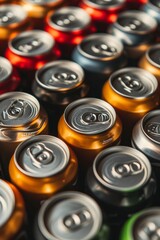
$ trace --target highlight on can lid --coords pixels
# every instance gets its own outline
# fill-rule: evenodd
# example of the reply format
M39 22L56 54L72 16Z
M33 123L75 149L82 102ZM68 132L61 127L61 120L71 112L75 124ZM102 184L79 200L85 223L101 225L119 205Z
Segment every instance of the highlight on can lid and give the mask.
M100 209L96 202L91 198L83 193L77 192L63 192L52 197L45 202L44 203L41 208L38 215L38 226L42 235L47 239L56 240L54 239L64 240L73 239L80 240L84 240L93 239L97 233L100 229L102 224L102 214Z
M13 68L11 64L8 60L9 59L3 58L5 57L0 57L0 83L1 83L8 79L11 75L13 71Z

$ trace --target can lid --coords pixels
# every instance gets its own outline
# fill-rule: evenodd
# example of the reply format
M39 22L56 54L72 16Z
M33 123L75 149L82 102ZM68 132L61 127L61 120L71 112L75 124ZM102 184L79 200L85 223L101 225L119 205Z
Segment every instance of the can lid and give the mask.
M61 8L56 11L50 16L49 21L50 26L54 28L55 29L66 32L76 31L77 30L81 30L87 27L91 22L91 18L89 14L87 12L82 9L78 7L64 7L62 8Z
M129 68L125 68L117 71L113 73L110 77L109 82L110 80L110 85L114 91L123 96L129 98L137 99L149 97L151 95L156 91L158 87L158 83L156 78L150 73L147 71L140 68L136 68L133 67Z
M142 11L139 11L133 10L131 11L127 11L120 14L119 15L115 24L117 27L118 28L125 32L132 33L140 35L144 35L150 33L148 32L152 32L157 26L157 23L155 19L150 16L146 13Z
M18 55L26 57L32 57L46 54L51 51L54 46L55 42L50 34L44 31L38 30L33 30L31 31L23 32L16 36L16 37L9 41L9 47L11 50L13 52Z
M84 72L80 65L74 62L65 60L61 60L57 61L51 62L45 65L36 72L36 80L39 85L46 89L53 91L67 91L77 87L78 86L84 81Z
M88 36L83 39L81 43L77 46L79 52L86 57L90 59L92 59L104 61L104 60L108 61L108 60L117 58L122 52L123 50L123 46L121 42L114 36L108 34L98 33L97 34L93 34Z
M52 5L52 3L57 4L61 3L61 0L25 0L23 1L28 2L32 4L39 5L46 5L51 3Z
M160 44L155 44L157 45L154 45L151 47L149 49L146 53L147 60L153 65L156 67L160 68Z
M23 126L28 123L29 123L35 119L38 115L40 110L40 106L39 103L36 98L29 94L21 92L9 92L11 93L6 93L1 95L0 98L0 126L1 128L5 126L10 127L14 127Z
M14 160L17 167L20 171L26 175L36 178L39 178L52 176L57 174L64 170L68 164L70 159L70 154L69 149L65 143L61 140L55 137L47 135L38 135L40 136L35 136L30 138L19 145L16 150L14 156Z
M5 57L0 57L0 83L4 82L6 80L11 76L13 69L12 65L11 64L8 60L9 59L3 58Z
M15 206L15 197L13 192L9 185L4 181L0 179L0 217L0 228L9 220L14 210Z
M155 7L160 8L160 4L159 0L149 0L149 3L153 4Z
M53 197L46 201L42 206L39 212L38 219L38 225L40 230L42 234L46 239L55 240L86 240L93 239L99 231L102 224L102 214L100 209L96 202L91 198L83 193L77 192L62 192L64 193L57 194Z
M89 135L98 134L108 130L115 124L116 118L116 114L114 108L109 104L102 100L94 98L84 98L80 100L77 100L68 105L65 110L64 115L66 123L70 128L77 132L82 134Z
M133 239L136 240L156 240L160 239L160 208L157 207L153 208L147 209L141 212L140 212L138 217L134 223L132 230Z
M22 6L17 5L13 4L5 4L7 5L3 4L5 5L1 5L0 10L0 27L5 27L11 24L23 22L22 21L27 18L27 13Z
M103 150L100 154L98 154L94 161L93 166L93 171L96 178L104 187L117 191L122 192L130 192L140 188L148 181L151 175L151 166L149 161L147 157L139 151L135 149L128 147L120 146L112 147L108 149Z
M123 6L124 2L125 4L125 0L83 0L84 3L94 8L105 10L115 9L120 7Z
M145 115L143 119L142 120L142 124L141 122L142 129L144 133L147 137L148 138L153 142L158 143L156 144L160 144L160 110L156 110L152 111Z

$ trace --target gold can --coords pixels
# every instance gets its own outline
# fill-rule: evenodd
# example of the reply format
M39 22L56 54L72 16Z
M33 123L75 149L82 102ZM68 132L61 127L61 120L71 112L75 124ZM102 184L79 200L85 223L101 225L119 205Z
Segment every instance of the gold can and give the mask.
M77 156L79 161L80 165L87 167L92 163L96 155L103 149L110 146L119 144L121 136L122 128L121 122L117 115L116 115L115 111L111 105L102 100L94 98L83 98L85 99L75 101L68 105L59 121L58 126L58 133L59 137L69 145L73 149Z
M24 195L26 200L33 201L38 201L43 200L48 198L59 191L72 186L75 182L77 175L78 165L76 157L72 150L61 140L55 137L47 135L41 135L39 136L35 136L25 141L19 145L16 149L14 154L11 159L9 167L9 171L11 180L21 191Z

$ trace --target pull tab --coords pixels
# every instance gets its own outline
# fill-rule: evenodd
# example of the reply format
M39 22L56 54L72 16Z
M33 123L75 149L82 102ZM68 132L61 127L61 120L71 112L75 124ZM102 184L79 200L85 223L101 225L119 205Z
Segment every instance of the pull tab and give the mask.
M123 87L124 90L130 93L133 91L136 91L137 92L143 89L143 87L142 82L138 79L137 79L133 76L127 75L125 75L121 77L118 77L118 80Z
M83 227L84 226L89 225L91 223L92 217L89 211L85 209L82 209L82 210L67 216L64 218L63 222L66 228L67 228L72 231L76 230Z
M58 73L52 74L51 78L48 80L48 84L52 85L53 84L59 82L63 83L63 84L65 83L66 85L71 83L72 82L76 82L78 81L78 77L77 74L73 73L69 73L61 72L63 73Z
M2 112L2 116L4 120L12 119L16 119L20 117L24 114L25 109L27 105L27 103L25 101L21 100L17 100L13 101L9 107L5 110Z
M54 160L54 157L53 152L42 143L40 143L33 145L34 146L28 148L27 150L27 154L28 154L34 166L38 168L42 168L44 164L45 165L46 165L50 163Z
M108 45L105 43L100 43L98 44L99 43L92 45L91 50L95 53L101 55L99 54L103 55L101 54L108 56L112 56L116 54L117 53L117 49Z
M15 17L13 13L14 12L9 12L5 11L5 12L0 13L0 23L3 24L7 23L12 22Z
M100 123L105 123L109 121L110 119L109 115L106 113L95 113L87 112L82 115L82 119L84 123L85 124Z
M137 30L142 24L143 23L139 20L137 19L133 19L129 21L124 24L123 27L128 30Z
M160 123L156 122L152 123L151 123L147 125L147 132L153 135L158 135L159 137L160 133Z
M147 236L147 239L152 240L159 240L160 238L160 229L158 225L157 227L157 224L153 222L147 222L146 226L145 224L143 231L142 229L139 235L141 236L141 239L145 239Z
M121 178L130 176L135 175L137 175L143 171L143 169L140 163L135 161L135 162L120 164L116 164L112 169L112 173L114 177Z
M73 14L69 14L65 16L61 16L56 22L56 24L60 26L65 27L71 24L76 21L76 18Z
M18 50L24 53L28 53L42 46L43 44L43 42L38 39L34 38L36 39L33 39L29 42L25 44L20 45L18 48Z

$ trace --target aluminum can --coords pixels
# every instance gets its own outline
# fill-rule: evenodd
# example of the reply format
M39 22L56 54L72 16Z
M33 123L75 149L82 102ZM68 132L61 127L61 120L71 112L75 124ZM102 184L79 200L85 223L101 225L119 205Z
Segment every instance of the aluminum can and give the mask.
M139 150L146 155L149 159L156 175L158 181L160 181L160 148L159 150L160 142L160 110L154 110L156 111L151 111L147 114L137 123L133 129L132 136L132 140L131 142L133 147Z
M50 10L55 10L60 7L63 6L64 3L68 1L64 0L28 0L19 0L19 4L23 6L23 7L28 13L30 19L34 28L39 29L43 29L44 25L44 20L47 14Z
M132 10L133 11L128 11L121 13L118 17L116 22L110 27L109 32L110 33L114 35L123 42L126 51L127 51L129 59L136 59L140 57L151 45L154 41L156 36L157 24L156 20L149 15L142 11Z
M48 119L45 111L41 108L39 103L36 98L29 94L21 92L12 92L8 93L0 95L0 149L3 149L3 151L0 151L0 158L2 162L2 166L5 172L6 176L8 176L8 165L11 158L18 144L24 141L32 136L42 134L46 134L48 131Z
M9 169L10 177L12 182L23 192L26 199L34 201L40 201L45 199L51 196L57 192L67 187L72 185L75 181L77 177L77 171L78 165L76 157L72 150L68 148L66 144L58 138L48 135L42 135L38 136L35 136L25 141L18 146L15 151L10 162Z
M64 7L57 10L49 13L46 18L46 24L44 29L53 36L53 37L58 44L60 49L61 49L62 57L69 58L69 57L73 50L75 46L79 44L85 36L92 33L96 30L94 26L92 24L90 15L85 11L78 7L69 6L71 7Z
M123 126L124 139L128 142L130 141L131 133L132 129L136 122L144 116L148 112L159 107L160 101L158 83L157 79L151 74L147 71L139 68L135 68L131 67L132 68L125 68L117 71L112 74L109 79L104 85L102 91L102 98L113 106L122 120Z
M18 73L7 59L3 57L0 57L0 94L2 94L8 92L17 90L20 84L21 80L21 79Z
M138 209L142 209L151 203L151 198L153 201L153 196L155 196L156 190L156 183L155 179L152 174L152 171L150 163L147 157L139 151L130 147L120 146L114 146L116 147L111 147L100 152L96 157L91 168L89 170L86 179L87 192L91 194L101 206L104 211L108 216L114 213L116 218L120 218L137 211Z
M81 0L79 5L82 8L87 12L89 13L92 18L93 21L97 27L97 31L101 31L102 32L106 31L107 27L112 23L116 21L117 17L119 12L125 9L125 0L112 0L108 1L104 0Z
M110 146L119 144L120 142L122 127L121 122L111 105L102 100L94 98L86 98L74 101L66 107L64 113L60 119L58 125L58 133L59 137L67 143L73 149L77 156L81 165L85 167L84 169L90 165L93 161L95 157L101 150Z
M142 57L139 62L138 64L139 66L140 67L148 71L154 75L157 79L160 84L160 62L159 58L160 54L160 44L156 44L152 46L151 46Z
M1 215L0 222L0 240L12 240L10 239L19 240L26 240L27 238L26 233L24 227L24 223L26 215L25 211L24 202L20 193L12 184L1 179L0 180L0 217Z
M36 70L37 70L45 64L50 61L57 59L60 55L60 51L58 50L54 40L51 35L43 31L39 30L33 30L31 31L23 32L21 33L10 41L9 40L9 45L6 51L5 56L9 59L12 64L19 72L25 81L24 82L24 88L31 84L31 81L34 77Z
M123 46L121 42L115 37L111 35L99 33L100 34L92 34L86 37L75 49L72 55L72 59L80 65L85 71L86 77L91 87L91 95L98 97L100 97L101 93L101 89L108 76L117 69L125 67L127 65L127 61Z
M35 240L48 240L50 239L55 240L59 240L61 239L66 240L70 239L71 240L94 240L92 239L101 240L109 240L109 228L103 221L102 213L97 203L91 198L85 194L78 192L74 192L68 191L56 195L48 200L44 202L39 211L34 230L35 234ZM51 222L54 221L54 224Z
M159 221L160 215L160 208L158 207L154 207L156 208L150 208L133 215L125 224L123 228L121 233L120 240L149 240L160 239L160 219Z
M9 39L13 38L14 37L22 31L25 31L31 29L31 25L26 11L20 6L15 4L3 4L5 5L0 5L0 46L0 54L3 55L7 47Z
M64 110L67 105L76 99L86 97L89 91L89 87L87 83L85 78L83 69L77 63L70 61L62 60L51 62L46 64L36 72L35 79L33 82L32 89L33 94L38 98L47 111L49 118L49 122L50 132L57 134L57 127L58 121Z

